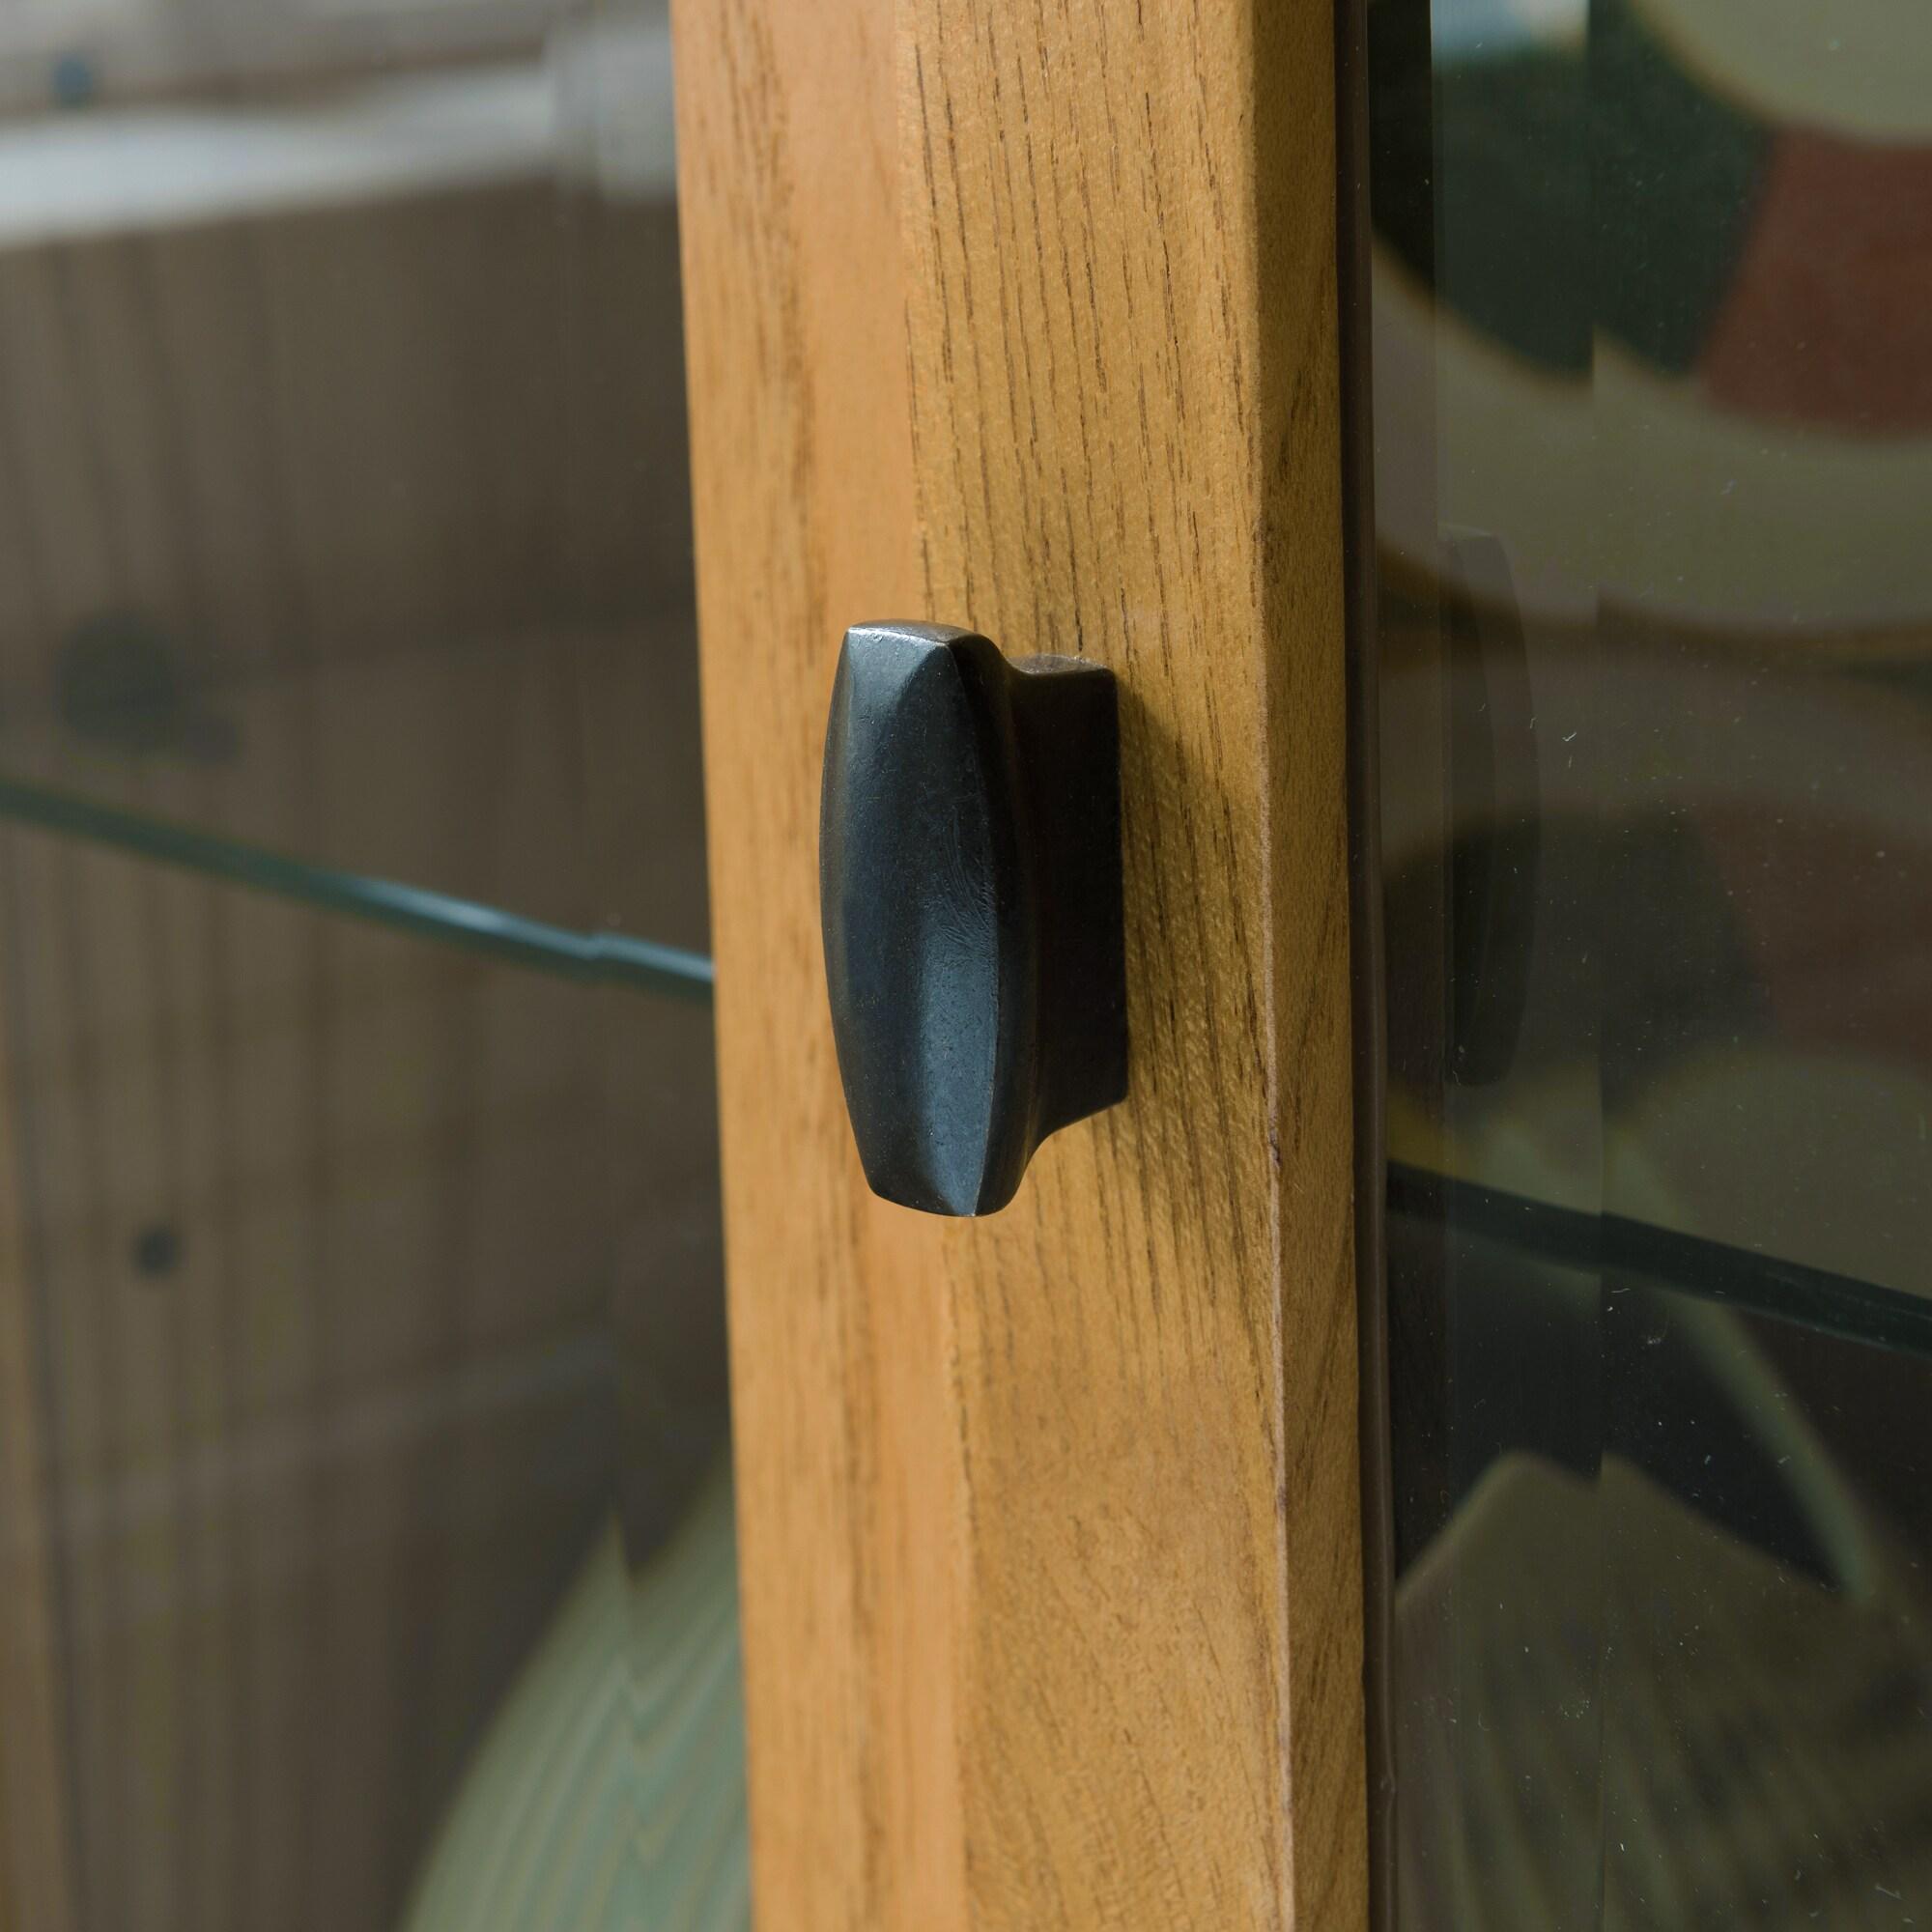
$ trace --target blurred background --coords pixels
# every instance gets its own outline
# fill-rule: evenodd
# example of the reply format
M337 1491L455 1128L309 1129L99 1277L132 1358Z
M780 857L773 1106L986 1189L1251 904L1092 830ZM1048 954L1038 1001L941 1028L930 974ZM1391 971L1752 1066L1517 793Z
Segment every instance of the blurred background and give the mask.
M743 1923L747 1915L696 698L668 30L663 6L514 0L0 0L0 1551L9 1609L0 1635L0 1921L35 1931Z

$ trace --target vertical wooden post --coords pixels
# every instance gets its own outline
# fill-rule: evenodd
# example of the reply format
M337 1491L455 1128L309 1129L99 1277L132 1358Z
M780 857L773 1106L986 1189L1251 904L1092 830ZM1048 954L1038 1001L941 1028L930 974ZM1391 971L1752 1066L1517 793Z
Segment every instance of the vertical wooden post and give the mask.
M703 0L677 14L681 150L757 1900L761 1927L1355 1926L1365 1915L1331 18L1307 4L1122 8L1102 0L876 0L828 11L797 0ZM823 709L843 625L884 615L970 623L1011 650L1085 653L1121 674L1133 1088L1128 1103L1048 1143L1009 1210L980 1224L922 1220L867 1196L838 1099L817 939L814 843Z

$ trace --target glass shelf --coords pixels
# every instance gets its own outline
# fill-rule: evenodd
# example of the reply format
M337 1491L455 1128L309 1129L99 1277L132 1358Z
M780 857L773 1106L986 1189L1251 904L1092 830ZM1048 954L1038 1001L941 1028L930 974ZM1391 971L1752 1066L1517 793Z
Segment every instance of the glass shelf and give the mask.
M0 777L0 819L83 838L159 863L480 953L501 961L566 978L621 985L708 1003L713 981L712 962L700 953L613 932L572 930L429 889L336 870L184 826Z
M554 976L705 1003L710 996L697 773L695 665L687 612L306 661L270 661L194 679L179 646L128 619L105 621L69 644L46 683L0 695L0 818Z
M1391 1161L1385 1180L1389 1214L1450 1228L1566 1268L1634 1276L1663 1289L1879 1349L1932 1358L1932 1301L1895 1289L1614 1213L1596 1214Z

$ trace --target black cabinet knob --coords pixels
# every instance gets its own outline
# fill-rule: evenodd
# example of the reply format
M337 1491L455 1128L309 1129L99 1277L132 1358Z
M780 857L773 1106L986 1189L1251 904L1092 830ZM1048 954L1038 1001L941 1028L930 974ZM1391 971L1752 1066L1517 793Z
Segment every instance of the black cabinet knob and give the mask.
M1010 665L986 638L947 626L880 622L846 633L828 724L821 812L820 879L824 943L838 1059L863 1167L874 1192L908 1207L954 1216L991 1213L1011 1200L1033 1152L1046 1134L1124 1098L1127 1068L1116 682L1110 671L1080 660L1046 656Z

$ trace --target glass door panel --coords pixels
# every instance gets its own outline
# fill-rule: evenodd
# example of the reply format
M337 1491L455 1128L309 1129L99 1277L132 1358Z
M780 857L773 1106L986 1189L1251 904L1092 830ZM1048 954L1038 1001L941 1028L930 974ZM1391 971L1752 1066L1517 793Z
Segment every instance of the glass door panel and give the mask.
M1932 341L1926 310L1932 33L1918 11L1607 0L1557 6L1372 0L1373 375L1389 1084L1388 1181L1396 1526L1396 1921L1405 1928L1898 1924L1932 1914Z
M748 1917L668 32L661 8L402 0L384 6L106 0L0 12L0 1399L9 1616L0 1632L0 1889L14 1922L38 1928L727 1926Z

